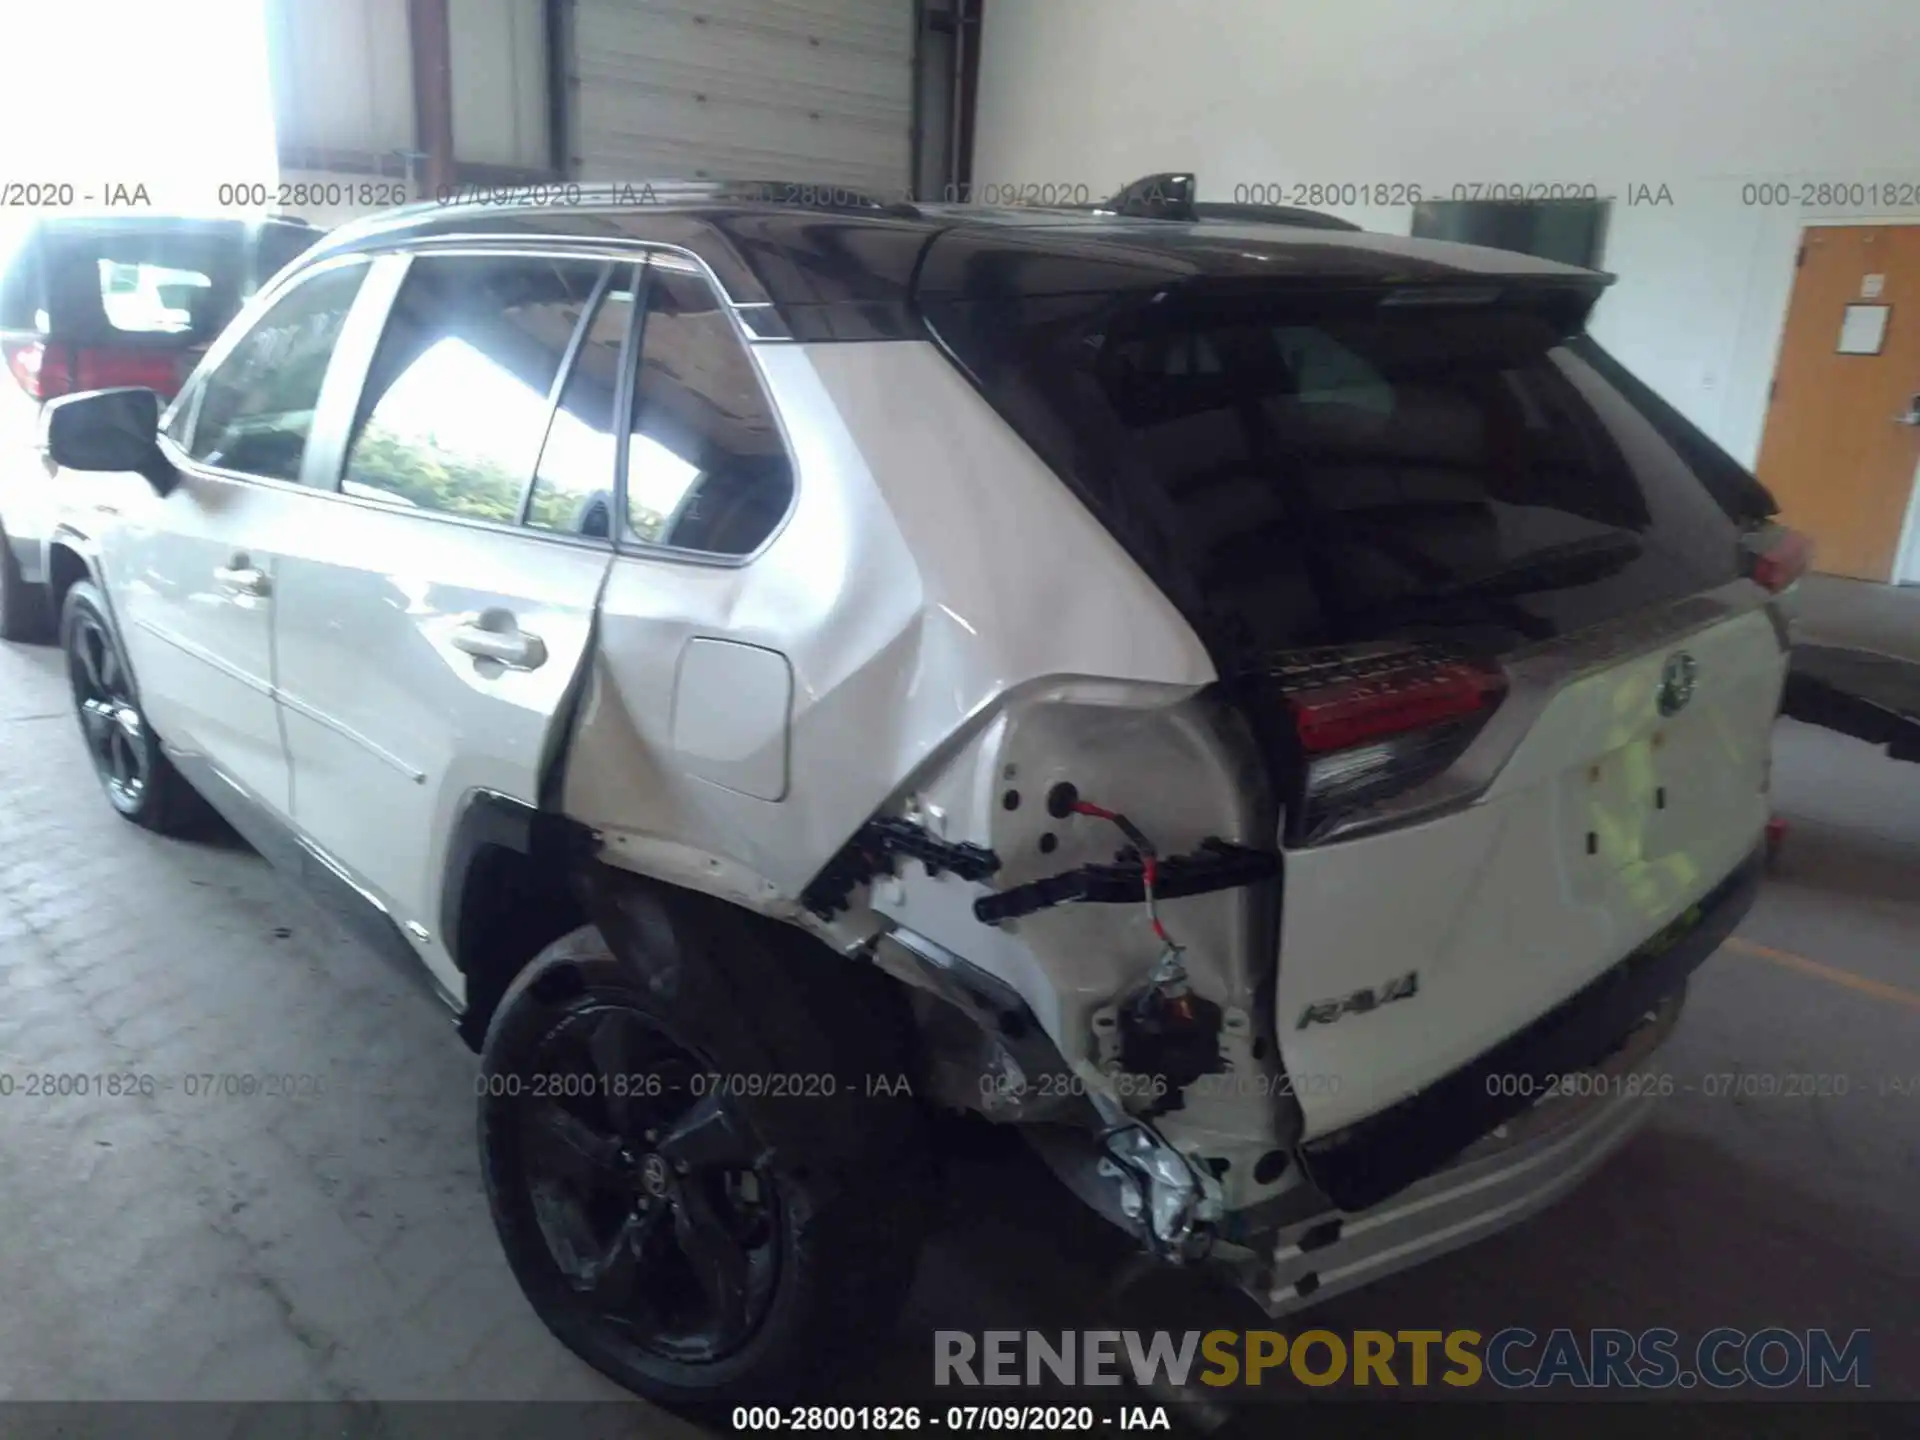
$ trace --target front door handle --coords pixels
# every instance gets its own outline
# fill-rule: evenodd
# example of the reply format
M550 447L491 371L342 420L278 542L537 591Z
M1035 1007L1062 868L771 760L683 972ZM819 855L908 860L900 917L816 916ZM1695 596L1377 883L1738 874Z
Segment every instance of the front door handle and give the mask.
M547 658L547 649L539 636L519 630L511 614L502 610L489 610L460 624L452 631L451 642L454 647L477 658L495 661L509 669L532 670L544 664Z
M264 597L270 593L271 583L265 572L247 563L246 556L236 556L232 565L216 567L213 573L215 582L220 588L234 594L258 597Z

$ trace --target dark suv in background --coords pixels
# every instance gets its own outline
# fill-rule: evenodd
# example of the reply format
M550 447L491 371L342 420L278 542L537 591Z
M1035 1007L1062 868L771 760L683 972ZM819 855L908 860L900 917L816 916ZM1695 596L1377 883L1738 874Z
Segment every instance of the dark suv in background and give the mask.
M0 357L8 374L0 382L0 639L48 639L52 620L45 599L51 469L39 447L39 409L46 400L77 392L124 386L146 387L170 398L244 301L321 237L321 229L294 219L61 216L42 218L0 241Z

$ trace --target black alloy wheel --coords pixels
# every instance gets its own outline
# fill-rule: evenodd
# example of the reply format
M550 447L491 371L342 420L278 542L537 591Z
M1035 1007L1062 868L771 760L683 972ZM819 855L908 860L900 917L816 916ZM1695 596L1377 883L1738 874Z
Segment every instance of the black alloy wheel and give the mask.
M554 1264L582 1299L640 1348L667 1360L698 1365L736 1352L765 1318L781 1265L783 1228L779 1194L761 1147L706 1065L640 1011L612 1000L570 1012L540 1041L513 1098L529 1202Z
M134 823L163 834L187 834L197 829L210 814L204 802L170 762L139 703L133 677L100 591L89 579L75 582L63 597L61 633L76 714L87 753L108 800L119 814Z
M863 1371L893 1333L934 1208L935 1176L920 1104L901 1084L870 1085L868 1076L897 1076L911 1062L911 1013L891 978L839 956L805 933L711 898L605 873L586 878L620 945L591 923L553 940L527 963L491 1009L480 1060L477 1125L481 1165L497 1233L523 1293L552 1332L580 1358L634 1392L684 1414L723 1418L731 1405L798 1400Z
M131 690L127 670L116 641L101 617L89 607L76 610L70 621L67 638L68 666L74 701L90 759L112 805L124 815L135 815L142 809L152 777L153 744Z

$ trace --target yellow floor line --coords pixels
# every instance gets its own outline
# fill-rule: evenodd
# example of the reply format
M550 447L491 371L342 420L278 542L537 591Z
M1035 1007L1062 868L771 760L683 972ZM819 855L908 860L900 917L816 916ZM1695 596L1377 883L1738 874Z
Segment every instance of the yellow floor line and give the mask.
M1726 942L1727 947L1903 1007L1920 1011L1920 992L1914 992L1789 952L1776 949L1735 936Z

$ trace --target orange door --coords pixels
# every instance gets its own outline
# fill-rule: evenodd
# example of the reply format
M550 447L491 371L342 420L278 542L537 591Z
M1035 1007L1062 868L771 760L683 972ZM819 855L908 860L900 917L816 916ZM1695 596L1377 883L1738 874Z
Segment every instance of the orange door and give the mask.
M1890 581L1920 458L1920 225L1811 227L1805 231L1756 472L1780 503L1783 521L1813 536L1816 566L1824 572L1879 581Z

